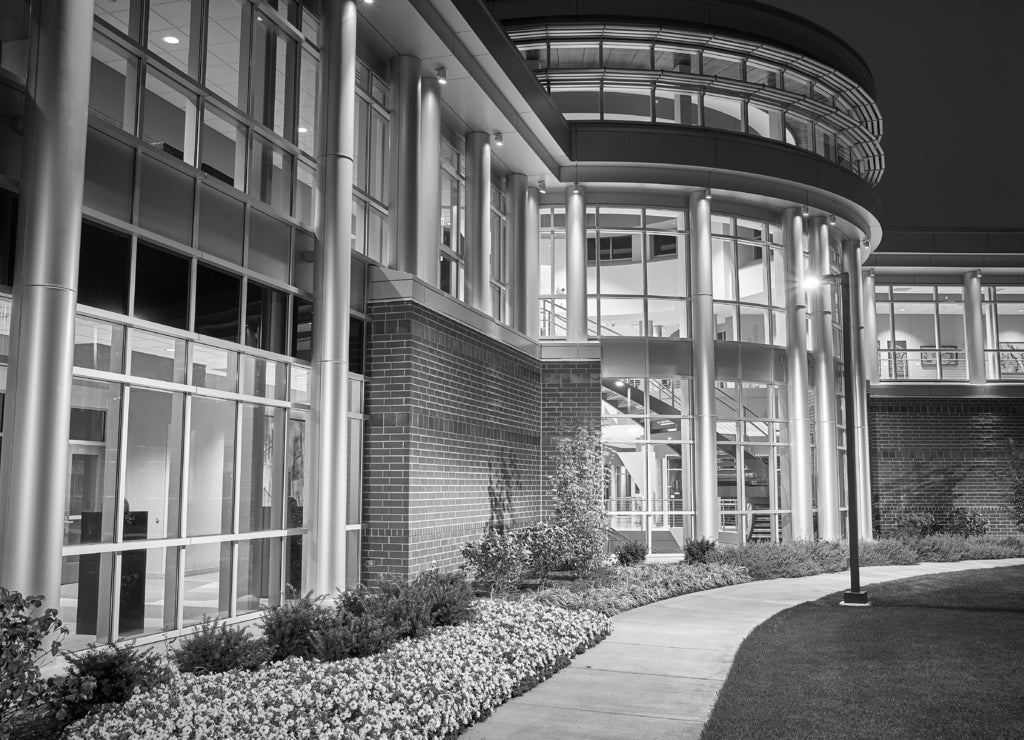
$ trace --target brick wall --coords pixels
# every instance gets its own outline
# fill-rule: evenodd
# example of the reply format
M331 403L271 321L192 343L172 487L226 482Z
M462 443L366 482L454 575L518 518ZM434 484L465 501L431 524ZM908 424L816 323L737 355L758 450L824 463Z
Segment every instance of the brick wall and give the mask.
M539 519L541 511L541 362L412 301L371 304L368 309L366 423L364 449L363 540L362 580L370 586L385 576L406 579L432 567L453 568L462 562L460 547L482 535L488 525L520 526Z
M550 360L544 362L542 378L543 410L542 444L543 448L543 487L546 492L549 488L549 477L553 473L554 451L553 440L560 436L566 436L579 426L598 431L600 427L601 403L601 365L599 360Z
M874 526L884 532L891 529L899 512L931 512L941 524L948 520L950 510L957 506L975 509L990 521L990 532L1009 533L1015 530L1004 503L1004 496L1010 486L1005 471L1007 438L1024 441L1024 399L911 399L869 398L871 476Z

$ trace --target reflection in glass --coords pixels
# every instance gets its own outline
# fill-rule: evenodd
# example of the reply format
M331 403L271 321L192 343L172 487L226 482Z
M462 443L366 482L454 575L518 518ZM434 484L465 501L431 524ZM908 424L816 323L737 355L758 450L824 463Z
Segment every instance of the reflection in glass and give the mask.
M200 192L200 205L198 247L202 251L240 265L242 264L242 255L244 224L244 206L242 202L209 185L202 184Z
M249 183L248 192L264 203L268 204L284 213L291 213L291 186L293 178L292 172L294 158L292 154L285 152L260 136L253 136L249 166Z
M134 512L130 525L136 534L144 529L143 537L147 539L159 539L178 536L178 523L180 511L180 493L183 411L183 394L132 388L129 392L128 426L126 436L133 442L126 447L125 484L125 515ZM130 527L126 519L125 528Z
M238 276L230 274L199 264L196 275L195 320L195 332L206 335L235 342L239 341L241 280Z
M647 70L651 69L651 48L649 44L640 45L634 44L620 44L605 42L603 46L603 66L608 69L628 69Z
M185 340L134 329L131 332L131 362L130 375L177 383L185 383L186 360L185 358L186 344Z
M251 269L286 283L289 277L290 255L290 228L286 223L254 209L250 213L250 224L248 266Z
M190 430L190 452L188 482L187 535L191 536L228 533L232 531L235 428L235 403L228 401L197 396L192 398Z
M287 513L286 528L294 528L307 525L304 515L309 494L310 473L309 464L309 444L307 434L308 425L305 418L292 417L288 422L287 457Z
M249 532L279 528L282 524L282 492L284 465L284 427L285 413L283 409L245 404L241 404L241 451L239 521L239 532Z
M281 539L242 540L237 545L237 554L236 613L239 615L257 611L263 608L281 603L276 584L280 583L280 563Z
M616 120L650 122L651 118L651 96L649 88L618 88L605 86L603 94L603 116L605 120Z
M138 60L134 57L127 57L121 52L112 47L99 36L95 36L92 47L92 55L89 109L91 113L115 127L131 133L135 132L135 103L138 69ZM4 41L4 52L9 48Z
M192 354L192 384L200 387L232 392L236 390L237 382L237 352L215 347L194 344Z
M117 373L123 372L124 327L106 322L79 315L75 321L74 366L78 368L91 369Z
M145 86L142 137L149 144L189 164L194 164L197 103L195 96L187 93L151 67L147 70Z
M578 43L574 44L550 44L549 68L554 69L571 69L594 68L599 67L599 45L595 43Z
M600 116L600 87L595 85L588 85L572 86L560 85L551 89L551 98L558 109L567 120L597 120Z
M601 336L645 336L643 300L639 298L633 299L623 299L601 298L600 303L601 325Z
M200 168L207 174L228 185L241 189L245 188L245 150L246 128L208 104L204 108L201 135L201 157Z
M180 547L161 549L129 550L121 554L121 574L119 616L119 640L168 631L176 628L177 616L177 581Z
M716 95L704 94L704 111L703 126L737 132L743 132L743 103L739 100Z
M231 553L232 543L189 545L184 550L184 580L183 627L199 624L206 618L222 618L228 616L230 606Z
M783 115L781 109L769 107L758 103L750 102L747 108L747 117L748 131L759 136L779 141L785 140L783 121Z
M75 378L72 385L69 437L68 486L65 502L64 544L71 544L113 542L115 530L118 448L118 432L120 425L121 385Z
M278 400L285 400L287 392L287 365L243 354L240 358L241 365L240 382L240 393Z
M64 556L61 562L61 583L59 605L59 616L70 633L62 642L63 649L71 651L83 649L94 643L105 643L110 641L113 603L113 553ZM49 607L55 607L48 599L45 603Z

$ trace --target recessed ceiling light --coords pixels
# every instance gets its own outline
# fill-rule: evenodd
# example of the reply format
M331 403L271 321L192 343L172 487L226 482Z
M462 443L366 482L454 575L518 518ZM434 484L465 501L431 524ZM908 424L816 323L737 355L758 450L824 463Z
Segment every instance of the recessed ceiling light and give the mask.
M165 43L173 45L180 43L180 39L174 36L167 35L169 36L163 36L162 41Z
M301 127L301 126L297 128L298 132L298 133L303 134L308 133L308 129L305 127Z

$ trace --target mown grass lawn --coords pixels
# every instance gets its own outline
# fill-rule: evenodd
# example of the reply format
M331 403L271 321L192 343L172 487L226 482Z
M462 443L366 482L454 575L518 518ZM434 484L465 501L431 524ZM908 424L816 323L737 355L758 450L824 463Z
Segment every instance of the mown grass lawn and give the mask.
M749 738L1024 738L1024 565L913 578L869 587L871 608L839 607L839 594L788 609L756 628L741 646L702 736L703 740Z

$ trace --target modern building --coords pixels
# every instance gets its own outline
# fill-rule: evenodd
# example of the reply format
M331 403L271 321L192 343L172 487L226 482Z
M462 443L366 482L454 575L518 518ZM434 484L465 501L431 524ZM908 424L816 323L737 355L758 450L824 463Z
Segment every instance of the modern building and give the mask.
M896 443L934 412L934 434L956 440L937 405L948 404L979 425L988 403L1014 424L1012 381L1024 375L1024 293L1012 255L948 254L943 248L886 251L874 187L883 175L882 126L870 70L854 49L817 25L765 5L731 0L610 4L592 0L7 0L0 13L0 301L5 396L0 473L0 584L58 599L74 645L177 634L209 617L241 621L297 592L321 592L459 564L461 547L491 527L515 527L543 517L553 438L579 426L601 430L608 456L607 510L615 539L642 539L656 552L678 552L690 537L732 543L849 537L846 454L856 450L861 538L913 507L948 511L952 494L995 510L992 485L956 487L971 475L955 463L907 483L907 457ZM805 276L850 273L855 355L844 364L838 289L805 290ZM853 408L844 408L843 373L857 389ZM998 478L992 450L978 454Z

